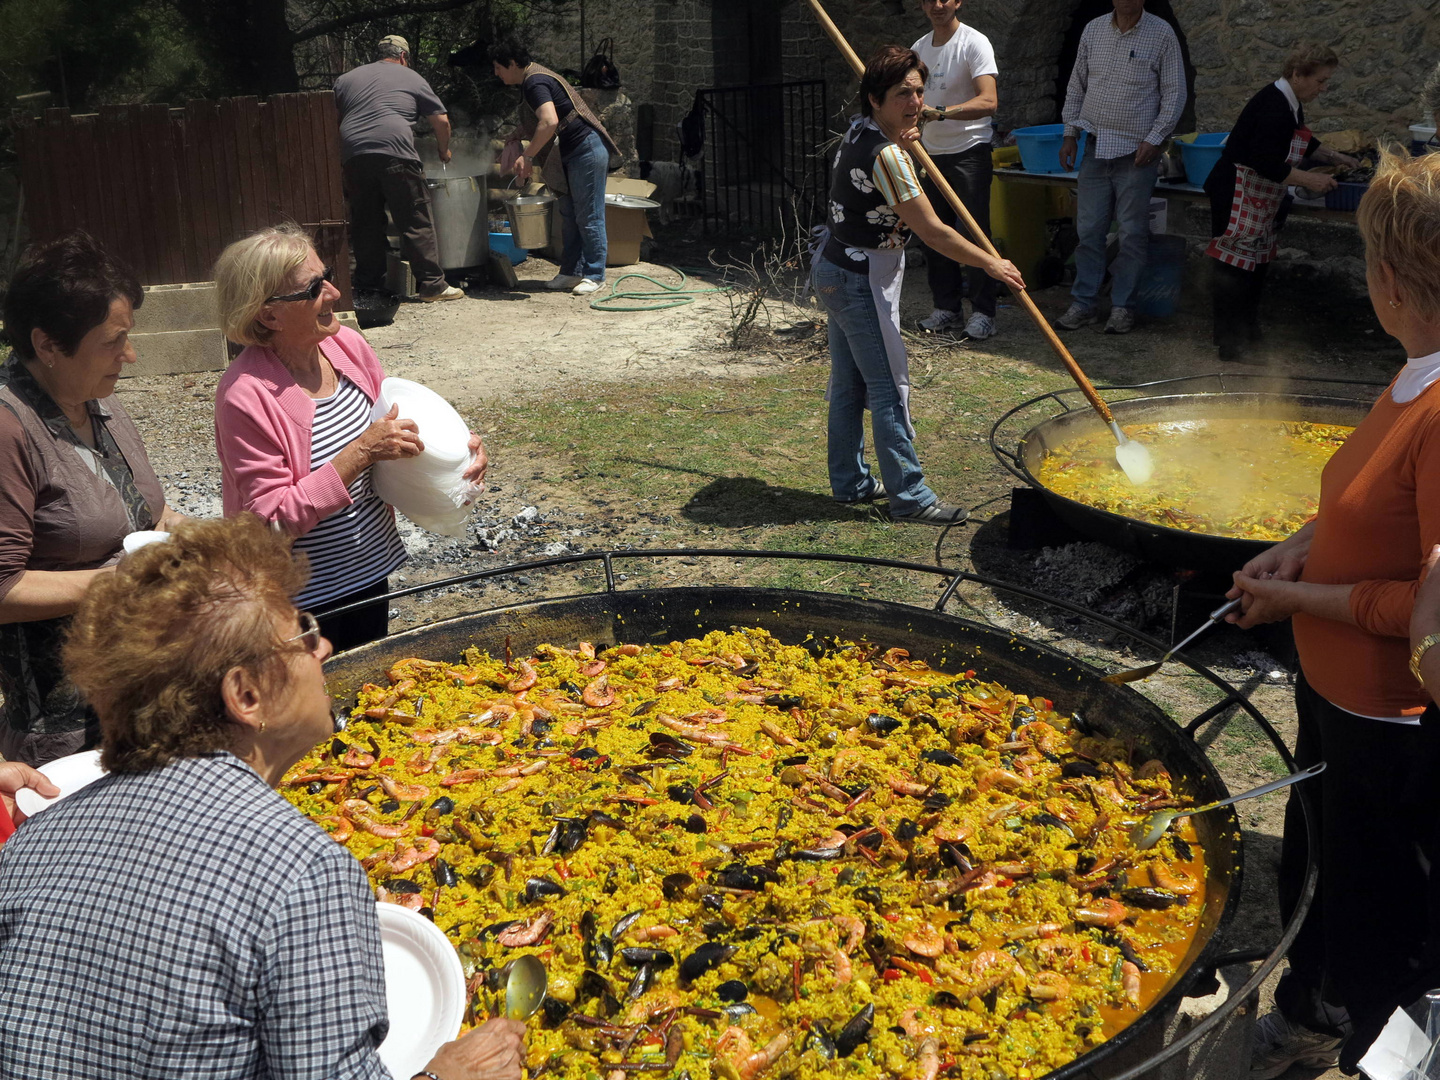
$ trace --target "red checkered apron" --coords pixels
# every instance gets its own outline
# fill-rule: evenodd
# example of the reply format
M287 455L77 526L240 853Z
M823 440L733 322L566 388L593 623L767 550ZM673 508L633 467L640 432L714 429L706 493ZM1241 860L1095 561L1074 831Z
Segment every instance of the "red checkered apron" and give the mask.
M1285 185L1266 179L1247 166L1237 165L1234 192L1228 224L1225 232L1211 241L1205 253L1228 265L1249 271L1272 260L1277 247L1275 220L1285 193ZM1293 134L1286 163L1294 169L1302 160L1312 138L1309 128L1301 125Z

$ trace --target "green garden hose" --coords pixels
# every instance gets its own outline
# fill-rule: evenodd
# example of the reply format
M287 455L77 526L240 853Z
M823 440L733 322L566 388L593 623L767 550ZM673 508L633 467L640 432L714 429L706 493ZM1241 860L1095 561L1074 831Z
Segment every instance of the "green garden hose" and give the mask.
M680 281L674 285L666 284L648 275L635 272L627 273L610 283L610 294L590 301L590 307L595 310L615 312L654 311L684 306L692 303L697 295L727 291L727 287L685 288L689 279L685 272L676 267L666 268L679 275ZM638 279L655 287L658 291L650 289L621 289L622 284L632 279Z

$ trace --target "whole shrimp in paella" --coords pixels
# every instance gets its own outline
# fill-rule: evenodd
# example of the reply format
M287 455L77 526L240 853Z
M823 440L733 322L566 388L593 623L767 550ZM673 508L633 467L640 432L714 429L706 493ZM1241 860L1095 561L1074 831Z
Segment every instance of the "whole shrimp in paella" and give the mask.
M1187 818L1150 850L1135 851L1128 830L1146 811L1181 805L1166 767L1057 713L1050 701L913 661L904 650L824 639L786 646L762 630L737 630L661 645L545 646L518 660L469 650L463 663L405 659L388 671L388 685L364 687L350 727L294 767L284 792L364 864L379 898L426 913L457 947L470 983L472 1020L481 1019L514 957L532 952L547 966L550 989L529 1033L529 1067L566 1080L624 1080L634 1074L736 1080L822 1074L975 1080L1043 1075L1114 1035L1160 994L1180 967L1204 898L1206 863Z

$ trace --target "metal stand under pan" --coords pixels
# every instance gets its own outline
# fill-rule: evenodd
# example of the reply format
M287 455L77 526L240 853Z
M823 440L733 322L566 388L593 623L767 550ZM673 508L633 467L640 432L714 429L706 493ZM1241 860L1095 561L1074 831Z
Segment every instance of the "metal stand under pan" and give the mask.
M1050 696L1063 711L1079 711L1098 731L1134 739L1139 749L1188 767L1176 772L1178 786L1191 796L1228 794L1224 783L1196 741L1203 730L1210 746L1241 716L1256 725L1289 771L1295 764L1280 734L1241 689L1182 656L1175 658L1217 689L1221 700L1180 725L1131 687L1103 684L1098 670L1047 644L1022 639L984 614L986 599L1010 597L1047 604L1130 639L1140 651L1164 652L1165 643L1104 617L1042 594L956 569L854 556L724 549L672 549L595 552L513 564L392 592L388 600L505 577L574 570L579 591L545 600L495 607L407 630L334 657L326 665L332 695L351 705L357 689L402 656L458 656L470 644L493 651L510 639L519 653L547 640L589 639L598 643L674 639L740 624L765 626L783 640L799 642L812 632L907 646L913 656L945 669L961 663L981 675ZM1234 1077L1247 1071L1257 993L1297 934L1316 887L1317 867L1310 861L1300 904L1274 944L1258 946L1229 941L1226 934L1241 899L1241 836L1238 820L1228 807L1223 817L1213 812L1196 818L1211 866L1201 927L1185 965L1158 1001L1118 1035L1047 1075L1045 1080L1131 1080L1138 1077ZM644 588L615 573L619 563L643 572L656 562L675 559L692 566L699 560L778 560L829 564L827 585L855 569L871 579L888 572L932 578L941 594L931 607L802 590L734 587ZM1312 850L1316 839L1313 813L1303 786L1297 789ZM963 618L945 610L953 604L987 621Z

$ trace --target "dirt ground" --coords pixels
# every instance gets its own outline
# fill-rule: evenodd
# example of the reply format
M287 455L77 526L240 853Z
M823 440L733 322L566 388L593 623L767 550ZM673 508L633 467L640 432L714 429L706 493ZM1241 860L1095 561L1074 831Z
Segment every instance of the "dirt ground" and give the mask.
M799 367L816 397L824 382L823 328L805 337L814 310L773 301L747 349L728 348L733 308L721 292L700 294L687 306L652 312L598 312L583 299L541 287L556 271L552 264L533 258L520 266L517 290L475 289L459 303L403 305L393 324L366 333L388 373L423 382L451 400L477 431L490 435L521 407L529 418L546 416L536 405L583 406L616 385L728 389ZM715 533L683 508L608 497L603 480L585 479L583 492L555 480L587 473L571 455L530 450L518 461L493 441L489 521L472 546L405 530L412 561L394 584L404 585L547 554L632 545L716 546ZM1267 341L1251 363L1225 365L1230 372L1386 381L1404 359L1363 305L1281 288L1268 309ZM190 513L219 514L219 472L213 449L212 403L217 374L125 379L118 392L134 414L173 504ZM1083 329L1065 339L1095 383L1116 385L1215 372L1220 366L1209 343L1209 314L1197 290L1190 290L1180 313L1118 338ZM946 338L914 339L911 364L919 397L936 372L973 372L990 388L1023 377L1057 389L1068 385L1059 362L1017 307L1000 311L1000 335L981 344ZM970 527L948 534L945 563L1025 584L1036 580L1038 552L1009 549L1006 530L1012 477L992 462L967 467L965 501L976 508ZM1246 634L1225 627L1203 638L1193 654L1243 689L1289 740L1293 737L1293 678L1283 634ZM1247 852L1242 912L1226 942L1234 950L1270 945L1279 935L1274 886L1284 795L1243 804L1240 815ZM1154 657L1122 649L1113 635L1054 616L1054 611L981 591L969 599L964 613L1017 634L1044 640L1103 668L1131 667ZM1243 720L1206 729L1200 738L1234 792L1278 774L1281 760L1254 726ZM1218 698L1212 687L1182 666L1172 665L1139 688L1178 717L1194 716ZM994 419L1028 395L989 391L946 420L943 437L981 442ZM397 627L420 622L475 605L462 590L451 596L397 604ZM1053 581L1102 565L1114 554L1094 545L1054 557ZM1203 592L1171 607L1175 630L1187 634L1214 603ZM931 306L922 269L909 273L903 310L911 324ZM662 239L657 257L685 264L700 262L694 241ZM668 584L713 583L703 567L683 564L664 580ZM659 264L609 271L610 281L636 271L673 284L678 276ZM1063 289L1037 293L1040 308L1053 317L1069 302ZM529 535L523 512L543 500L546 529ZM816 503L826 503L823 446L813 466Z

